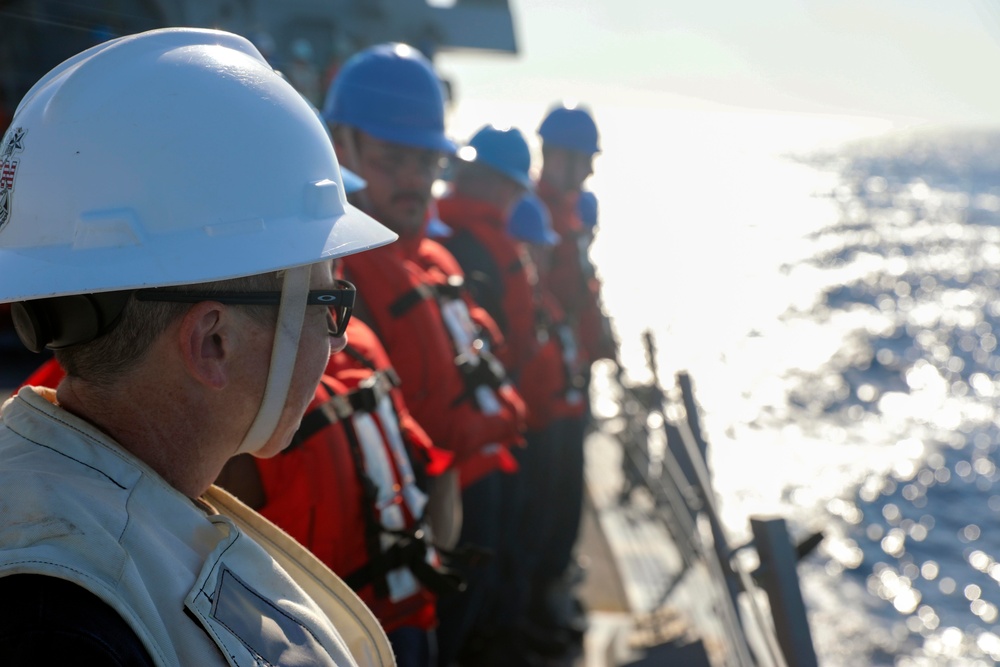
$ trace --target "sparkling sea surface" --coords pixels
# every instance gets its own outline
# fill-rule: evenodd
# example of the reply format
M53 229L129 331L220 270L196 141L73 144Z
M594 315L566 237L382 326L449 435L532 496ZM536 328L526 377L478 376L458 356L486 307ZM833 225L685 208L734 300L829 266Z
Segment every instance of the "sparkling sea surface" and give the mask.
M763 116L704 119L695 131L666 138L649 147L659 159L630 184L599 161L593 187L602 201L601 235L592 253L605 281L604 296L622 343L622 360L636 379L646 379L639 334L648 327L657 336L662 374L686 368L692 375L710 448L710 462L733 543L749 537L748 515L781 514L797 535L823 529L827 539L798 569L821 665L988 665L1000 660L1000 500L997 410L1000 405L1000 156L1000 131L943 130L888 134L860 131L861 138L828 133L823 146L808 144L830 125L819 120L796 141L781 145L781 121Z

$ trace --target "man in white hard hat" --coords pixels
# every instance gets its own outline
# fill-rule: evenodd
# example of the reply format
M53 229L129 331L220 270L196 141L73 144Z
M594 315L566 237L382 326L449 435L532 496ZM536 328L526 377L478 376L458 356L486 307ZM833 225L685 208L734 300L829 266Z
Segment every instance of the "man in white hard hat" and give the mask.
M26 387L3 405L0 432L0 653L11 664L302 665L392 665L392 653L376 621L350 590L303 548L212 483L227 460L239 452L271 457L289 444L333 348L340 349L353 302L353 285L334 280L330 259L394 241L395 235L347 204L338 163L319 119L297 92L274 72L248 40L211 30L167 29L112 40L75 56L49 73L25 95L0 146L0 302L10 302L18 334L30 349L52 349L68 375L55 391Z

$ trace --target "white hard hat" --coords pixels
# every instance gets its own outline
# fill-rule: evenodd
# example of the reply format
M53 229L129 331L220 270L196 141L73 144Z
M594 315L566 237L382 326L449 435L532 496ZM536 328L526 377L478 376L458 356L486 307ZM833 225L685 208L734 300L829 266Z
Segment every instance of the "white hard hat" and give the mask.
M248 40L226 32L175 27L119 38L89 49L56 67L32 88L19 105L0 147L0 302L221 280L305 265L390 243L397 235L346 203L341 173L324 125L300 94L275 72Z

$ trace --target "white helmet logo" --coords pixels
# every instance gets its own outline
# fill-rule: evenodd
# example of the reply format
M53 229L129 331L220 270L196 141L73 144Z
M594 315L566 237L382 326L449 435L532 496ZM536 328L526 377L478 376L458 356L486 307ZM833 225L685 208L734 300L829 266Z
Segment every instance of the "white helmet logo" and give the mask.
M19 160L14 157L16 153L21 153L24 149L23 140L25 132L24 128L18 127L10 130L5 137L0 149L0 231L10 219L13 190Z

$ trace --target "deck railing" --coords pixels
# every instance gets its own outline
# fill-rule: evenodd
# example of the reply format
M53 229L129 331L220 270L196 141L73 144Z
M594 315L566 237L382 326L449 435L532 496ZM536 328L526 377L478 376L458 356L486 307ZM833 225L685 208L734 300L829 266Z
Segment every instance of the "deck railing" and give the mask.
M663 522L680 552L685 571L698 562L707 569L715 589L715 606L723 632L725 664L738 666L815 667L817 662L795 565L805 549L796 549L791 542L784 519L777 517L748 517L754 538L752 543L731 547L720 514L707 460L708 445L702 433L691 377L684 371L675 376L680 398L671 402L661 384L657 369L655 343L649 332L644 337L652 384L628 386L619 367L616 377L622 392L620 403L624 425L621 435L626 477L633 486L642 485L652 494ZM735 556L745 549L756 549L761 566L753 572L748 571ZM764 604L759 591L764 591L770 604ZM815 535L808 541L811 547L819 542ZM659 440L660 447L650 448L653 440Z

